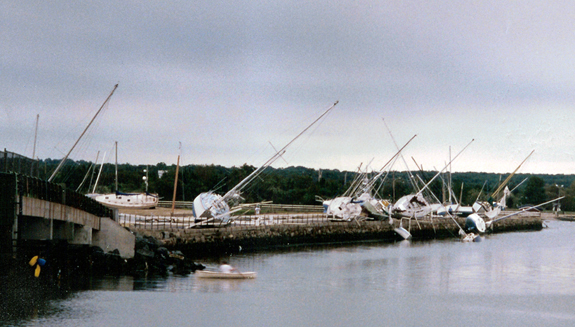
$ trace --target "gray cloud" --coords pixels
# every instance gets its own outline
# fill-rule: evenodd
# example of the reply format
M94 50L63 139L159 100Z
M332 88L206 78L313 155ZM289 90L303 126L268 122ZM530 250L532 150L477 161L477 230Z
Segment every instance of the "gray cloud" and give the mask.
M35 114L40 114L41 157L58 157L63 149L70 146L116 82L120 85L79 158L92 160L98 150L108 149L118 139L125 161L137 163L175 162L180 141L188 163L259 164L270 152L269 141L280 147L335 100L342 100L331 115L292 151L290 163L314 167L350 169L374 157L384 162L395 150L380 118L385 117L399 141L420 134L409 150L430 168L445 162L449 146L462 148L472 137L477 139L467 159L461 158L459 170L508 171L534 148L532 171L572 173L573 150L560 141L571 135L573 93L574 5L556 2L530 1L519 2L421 1L384 2L372 1L314 2L142 1L72 3L7 1L0 4L0 76L0 121L6 149L21 153L27 151Z

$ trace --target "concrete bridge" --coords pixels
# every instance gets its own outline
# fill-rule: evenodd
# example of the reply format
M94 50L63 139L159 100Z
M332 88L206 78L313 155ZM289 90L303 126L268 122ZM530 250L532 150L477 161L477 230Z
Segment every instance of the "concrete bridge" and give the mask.
M130 258L134 256L135 236L120 226L114 219L117 213L92 199L74 191L64 189L62 186L15 171L31 172L25 164L23 169L15 166L16 159L23 160L13 153L11 158L7 158L10 153L4 152L0 158L0 254L4 256L14 256L22 248L27 247L31 244L63 242L70 244L92 246L99 246L106 252L118 249L122 258Z

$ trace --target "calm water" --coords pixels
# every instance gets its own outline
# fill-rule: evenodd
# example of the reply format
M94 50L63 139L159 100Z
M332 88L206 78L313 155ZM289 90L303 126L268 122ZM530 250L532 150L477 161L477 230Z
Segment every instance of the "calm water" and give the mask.
M94 280L92 290L76 292L65 299L52 301L33 316L16 324L26 326L307 326L575 326L575 245L573 238L575 223L552 221L546 223L549 227L540 232L508 233L488 236L480 243L460 243L455 240L388 244L369 244L232 256L229 261L241 270L258 272L258 279L238 281L197 279L194 275L151 279L115 278ZM214 268L216 263L201 262Z

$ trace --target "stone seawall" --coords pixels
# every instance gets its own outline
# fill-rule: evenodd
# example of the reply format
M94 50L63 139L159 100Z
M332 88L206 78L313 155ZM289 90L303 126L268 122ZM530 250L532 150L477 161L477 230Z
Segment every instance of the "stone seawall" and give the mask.
M267 226L211 228L168 230L155 230L133 229L138 233L150 236L162 241L166 247L184 252L188 258L198 258L242 251L255 251L263 249L314 244L328 244L371 241L384 242L394 242L402 239L394 232L394 228L399 227L399 221L395 221L393 226L386 221L352 221L350 222L327 222L318 224L298 225L283 224ZM413 241L428 239L458 238L459 227L450 218L435 218L431 220L403 221L403 227L411 231ZM541 215L535 216L519 216L506 219L496 223L490 232L495 233L526 230L542 230L542 224ZM457 218L459 225L464 226L465 218Z

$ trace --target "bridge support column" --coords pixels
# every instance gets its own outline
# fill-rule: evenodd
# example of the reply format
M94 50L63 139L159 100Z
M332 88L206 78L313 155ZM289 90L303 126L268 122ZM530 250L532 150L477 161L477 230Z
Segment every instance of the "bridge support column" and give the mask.
M32 217L24 217L19 218L19 239L26 240L32 239L33 240L52 240L52 224L51 220L47 219Z
M78 225L74 225L73 228L73 237L68 239L69 244L87 244L91 245L92 241L93 229L90 227Z
M0 174L0 261L2 261L2 257L12 256L14 253L14 241L17 237L17 214L16 207L17 199L17 180L15 174Z
M102 217L100 221L100 231L93 230L92 244L101 247L106 253L118 249L122 258L133 258L135 253L135 235L133 234L111 219Z

